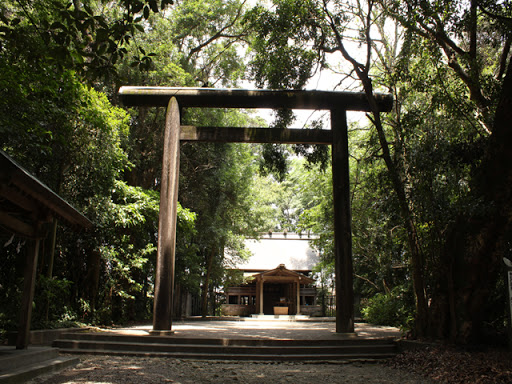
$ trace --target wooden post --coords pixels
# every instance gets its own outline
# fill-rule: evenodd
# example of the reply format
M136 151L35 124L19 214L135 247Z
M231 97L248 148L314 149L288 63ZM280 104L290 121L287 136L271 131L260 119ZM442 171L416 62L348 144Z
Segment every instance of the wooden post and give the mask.
M16 345L16 349L26 349L29 343L29 339L31 320L33 302L35 286L37 264L39 253L40 243L40 239L38 238L30 242L30 244L27 250L26 261L24 269L24 280L23 295L20 313L20 322Z
M263 315L264 313L263 295L264 289L264 283L263 279L260 279L259 284L259 314Z
M352 251L350 194L349 177L349 161L346 111L339 109L331 109L331 128L333 132L332 157L333 196L334 206L334 235L336 298L336 333L354 333L354 307Z
M297 285L297 299L296 297L297 302L297 306L296 315L300 315L300 281L298 278L296 283Z
M165 128L160 200L157 258L153 318L153 333L172 333L172 306L174 275L176 234L178 187L179 177L179 155L180 115L177 101L174 97L169 100L167 110Z
M503 259L505 266L506 277L505 280L507 285L507 289L508 296L507 294L508 303L507 307L508 319L508 335L509 349L512 350L512 262L509 258L503 257Z

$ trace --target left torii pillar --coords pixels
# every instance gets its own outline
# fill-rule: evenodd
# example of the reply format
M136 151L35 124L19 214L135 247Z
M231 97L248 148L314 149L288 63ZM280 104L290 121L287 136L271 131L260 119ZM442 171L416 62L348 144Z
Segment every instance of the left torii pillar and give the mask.
M177 100L173 97L169 102L167 107L165 129L160 197L159 220L155 289L153 315L153 329L151 333L158 334L172 334L172 313L174 278L177 211L179 176L180 136L180 114Z

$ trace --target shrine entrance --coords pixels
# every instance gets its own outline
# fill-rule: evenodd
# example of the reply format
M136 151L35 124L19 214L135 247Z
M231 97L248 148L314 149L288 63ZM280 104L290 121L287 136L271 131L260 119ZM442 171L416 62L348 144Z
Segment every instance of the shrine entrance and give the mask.
M261 315L300 315L300 290L301 285L306 285L314 283L313 279L295 271L288 270L282 263L277 268L254 275L253 276L256 286L256 306L257 312Z
M290 305L293 301L292 300L291 294L293 286L293 283L266 283L263 288L263 314L267 315L271 315L278 314L274 311L274 307L278 308L283 310L282 314L288 315L291 314L295 314L295 312Z
M334 216L334 238L336 297L336 333L354 333L353 282L348 144L346 111L372 111L364 93L335 92L331 91L293 91L150 87L122 87L119 91L121 99L126 106L142 106L167 107L162 168L161 191L153 320L153 333L163 334L172 332L172 302L174 278L175 243L179 169L179 151L180 141L267 143L298 144L326 144L332 146L332 165ZM299 109L330 110L331 130L250 128L242 127L223 128L182 126L180 120L180 108L244 108ZM392 95L377 94L375 108L380 112L390 111L393 103ZM260 294L264 293L264 282Z

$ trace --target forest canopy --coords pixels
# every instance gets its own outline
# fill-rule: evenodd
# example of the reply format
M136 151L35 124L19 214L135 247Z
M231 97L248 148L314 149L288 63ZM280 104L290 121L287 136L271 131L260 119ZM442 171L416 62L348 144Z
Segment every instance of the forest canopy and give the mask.
M511 256L512 182L512 69L510 65L512 34L512 8L507 1L275 0L259 3L236 0L199 1L143 0L4 0L0 5L0 148L94 222L94 232L76 233L58 221L47 232L57 231L42 242L33 319L35 327L60 326L66 322L107 324L151 319L156 249L164 110L160 108L124 108L116 95L121 85L315 89L324 77L323 90L363 91L371 106L375 106L375 92L391 93L396 101L392 113L378 113L377 108L349 124L349 139L355 293L362 298L363 314L370 321L398 325L415 336L469 343L506 332L507 314L502 258ZM247 258L243 240L271 230L310 231L319 235L313 244L322 257L316 271L320 280L329 282L333 272L333 215L330 149L326 146L297 146L183 143L181 150L175 296L175 314L180 317L185 293L196 295L202 315L219 313L216 292L227 282L225 252ZM0 327L2 333L16 328L22 273L21 256L27 249L27 240L3 230L0 234ZM265 126L270 124L250 110L183 110L183 124L219 126ZM291 111L276 111L270 125L285 129L299 122L306 128L326 128L330 118L324 114L314 121L300 122Z

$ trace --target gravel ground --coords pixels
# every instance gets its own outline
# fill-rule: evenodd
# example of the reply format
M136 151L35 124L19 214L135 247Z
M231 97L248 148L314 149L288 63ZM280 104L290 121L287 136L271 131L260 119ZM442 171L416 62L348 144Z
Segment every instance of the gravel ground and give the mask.
M382 363L368 362L268 362L196 361L149 357L128 357L83 355L78 366L63 371L58 374L43 376L29 382L33 384L51 384L76 383L107 384L178 383L186 384L209 383L262 383L275 384L282 383L305 384L315 383L328 384L332 383L373 384L397 383L418 384L428 384L434 382L409 371L390 368Z

